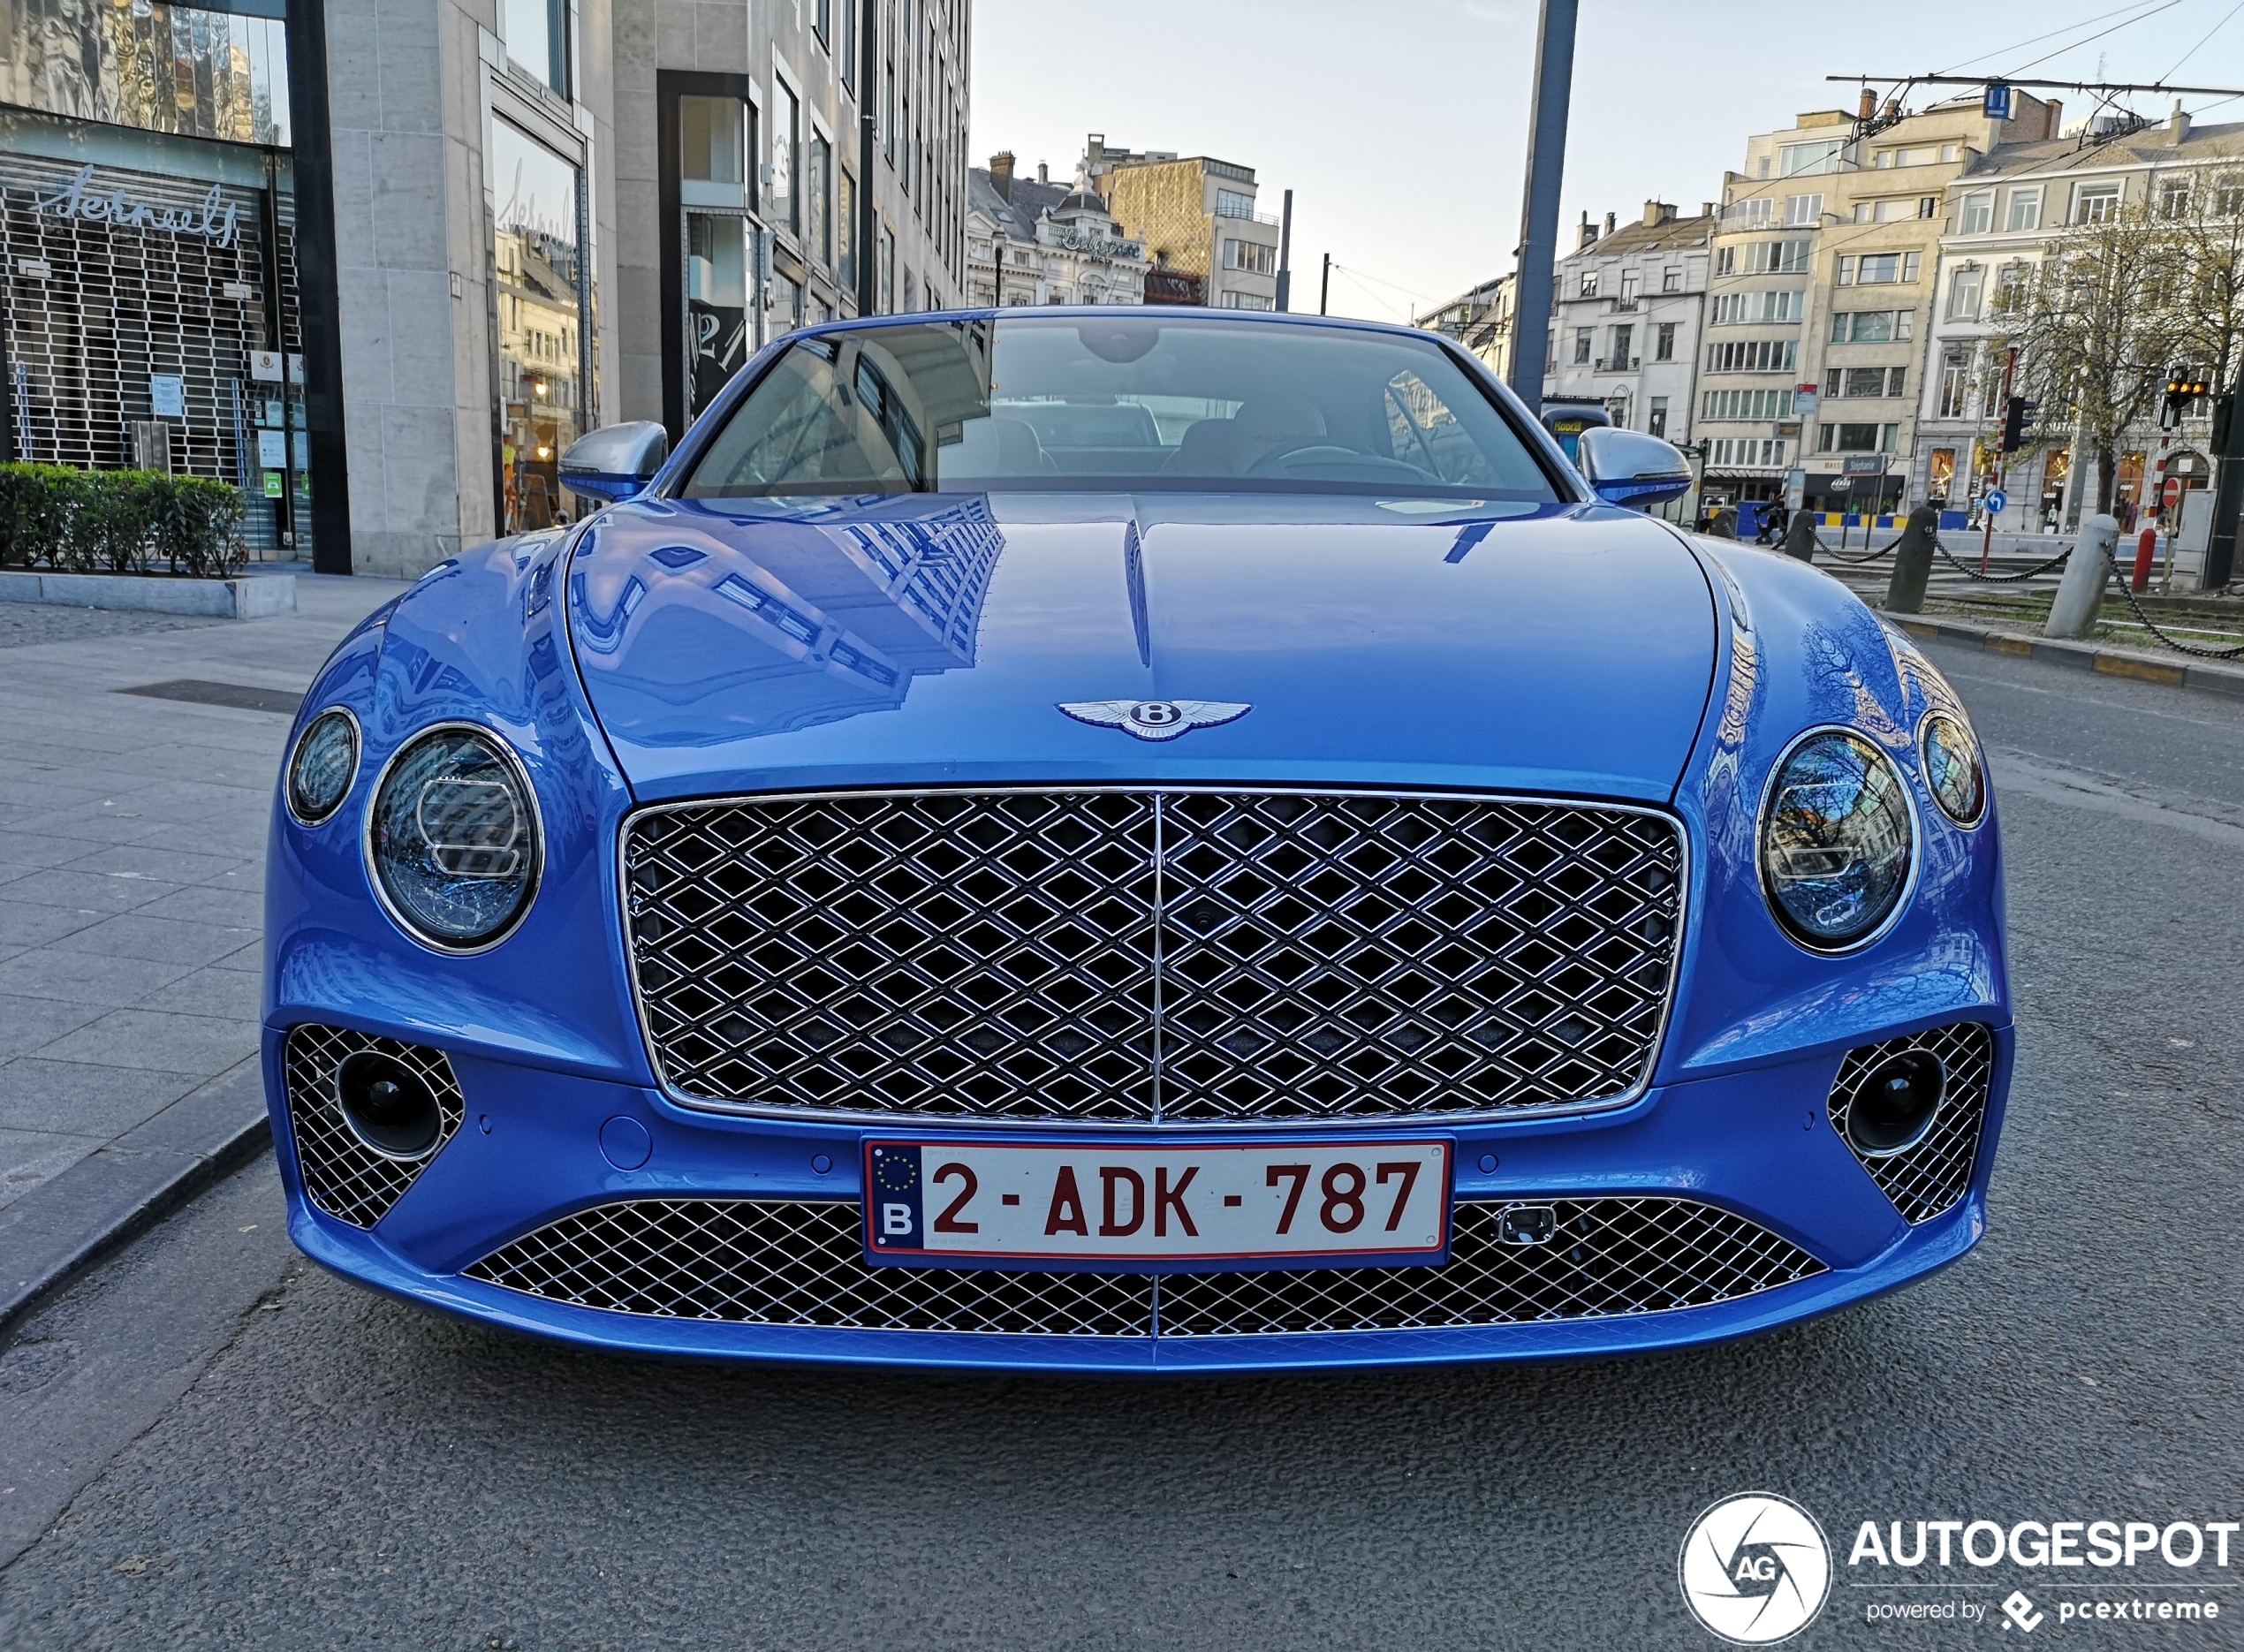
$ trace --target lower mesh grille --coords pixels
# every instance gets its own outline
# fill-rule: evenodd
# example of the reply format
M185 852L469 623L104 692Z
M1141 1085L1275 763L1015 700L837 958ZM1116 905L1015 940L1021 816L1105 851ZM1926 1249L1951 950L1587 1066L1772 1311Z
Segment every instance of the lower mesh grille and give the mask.
M284 1055L287 1103L300 1175L309 1201L324 1214L367 1230L380 1221L456 1133L464 1118L464 1099L446 1057L439 1051L332 1027L304 1025L289 1032ZM437 1099L443 1125L436 1147L421 1160L409 1162L387 1157L365 1146L349 1128L336 1101L337 1071L345 1058L360 1050L380 1051L410 1066L428 1083Z
M1830 1119L1843 1140L1847 1140L1849 1114L1869 1075L1888 1057L1912 1050L1923 1050L1939 1060L1945 1078L1939 1109L1925 1138L1903 1152L1884 1156L1867 1155L1849 1142L1850 1149L1905 1219L1916 1226L1952 1209L1968 1190L1991 1091L1994 1049L1991 1031L1979 1023L1960 1023L1857 1049L1847 1054L1829 1099Z
M1109 1338L1205 1337L1345 1330L1439 1329L1642 1315L1727 1301L1825 1271L1808 1253L1745 1218L1696 1201L1660 1197L1550 1201L1554 1237L1536 1246L1505 1242L1502 1204L1459 1204L1448 1266L1164 1276L868 1267L862 1260L860 1208L853 1202L643 1200L600 1206L548 1225L474 1263L466 1276L552 1301L653 1317L797 1326Z

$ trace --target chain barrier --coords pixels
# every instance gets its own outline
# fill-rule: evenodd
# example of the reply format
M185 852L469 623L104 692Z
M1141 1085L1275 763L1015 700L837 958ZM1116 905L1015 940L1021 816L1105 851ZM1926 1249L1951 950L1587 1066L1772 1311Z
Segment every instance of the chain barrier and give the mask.
M2244 644L2226 648L2215 648L2183 642L2169 635L2143 610L2132 590L2128 575L2115 558L2107 571L2139 622L2161 644L2192 656L2211 660L2225 660L2244 657Z
M1934 548L1950 565L1973 580L1986 583L2019 583L2039 577L2065 563L2072 553L2073 547L2069 545L2057 555L2038 566L2022 572L1999 575L1983 572L1971 567L1953 556L1935 535Z

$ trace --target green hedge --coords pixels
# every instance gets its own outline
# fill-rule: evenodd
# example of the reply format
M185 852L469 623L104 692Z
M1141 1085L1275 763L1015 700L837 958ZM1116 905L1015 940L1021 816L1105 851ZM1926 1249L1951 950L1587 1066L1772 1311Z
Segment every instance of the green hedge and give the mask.
M239 572L247 558L239 531L245 507L240 491L225 482L146 471L80 472L65 466L35 464L0 464L0 567L64 572L172 573L192 577L222 577Z

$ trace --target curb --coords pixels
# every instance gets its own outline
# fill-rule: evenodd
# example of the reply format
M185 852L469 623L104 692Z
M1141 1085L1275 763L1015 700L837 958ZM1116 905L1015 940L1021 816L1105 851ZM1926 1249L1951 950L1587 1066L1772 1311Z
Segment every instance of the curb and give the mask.
M2027 657L2069 668L2244 699L2244 668L2206 662L2173 660L2131 650L2121 651L2086 642L2029 636L2000 629L1881 610L1880 616L1914 637L1971 644L1996 653Z
M25 1315L90 1264L187 1202L211 1184L261 1153L270 1140L260 1059L250 1057L0 1210L0 1344L4 1344Z

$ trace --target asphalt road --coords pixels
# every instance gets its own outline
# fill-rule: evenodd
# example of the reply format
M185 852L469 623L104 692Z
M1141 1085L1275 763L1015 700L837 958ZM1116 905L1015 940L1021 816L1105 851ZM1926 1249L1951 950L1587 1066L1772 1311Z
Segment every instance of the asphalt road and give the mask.
M1711 1646L1678 1603L1677 1545L1698 1510L1733 1490L1778 1490L1816 1512L1841 1553L1863 1519L2244 1519L2238 1257L2244 1184L2244 703L1937 647L1994 751L2005 822L2022 1057L1984 1245L1960 1266L1908 1292L1745 1345L1627 1362L1270 1382L1160 1384L921 1378L655 1365L559 1351L397 1307L307 1269L287 1247L269 1167L237 1176L56 1303L0 1357L0 1646L622 1648L625 1647L1622 1648ZM2219 1624L2060 1625L2043 1572L1952 1570L1930 1591L1865 1590L1845 1565L1824 1614L1795 1645L2017 1643L1992 1605L2020 1584L2051 1610L2032 1640L2184 1647L2244 1644L2244 1543L2225 1573L2201 1565L2180 1594L2112 1588L2112 1572L2067 1574L2104 1598L2224 1602ZM1866 1625L1868 1603L1976 1602L1986 1621Z

